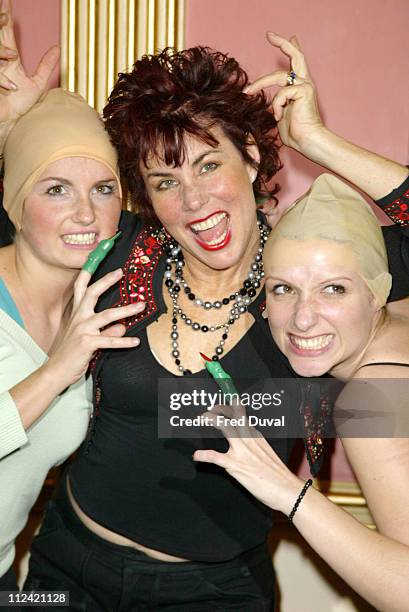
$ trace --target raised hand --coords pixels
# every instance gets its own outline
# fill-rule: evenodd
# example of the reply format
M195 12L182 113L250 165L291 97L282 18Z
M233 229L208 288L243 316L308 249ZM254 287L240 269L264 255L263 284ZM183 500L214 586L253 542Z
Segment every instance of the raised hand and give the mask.
M289 514L304 483L288 469L258 430L248 425L230 425L228 420L242 418L246 411L241 405L235 406L217 406L210 412L206 413L208 424L222 431L229 444L229 450L225 453L221 453L214 450L196 450L192 458L196 461L215 464L223 468L234 478L260 501L271 508ZM226 417L225 421L216 418L220 415Z
M51 47L42 57L34 74L29 76L22 65L15 39L10 0L1 0L0 5L0 124L11 124L31 108L45 90L48 80L57 64L60 52L57 46Z
M310 75L306 61L296 37L292 37L288 40L271 32L267 32L267 39L270 44L280 49L290 59L289 72L278 70L257 79L244 90L249 94L254 94L263 89L273 86L279 86L280 88L273 97L272 104L274 115L278 123L278 127L281 139L284 144L295 149L300 152L308 155L308 150L317 133L324 128L322 120L320 116L317 102L315 85ZM288 75L291 70L296 76L292 84L288 85Z
M94 311L96 303L101 295L122 277L122 270L117 270L107 274L87 288L90 277L89 272L81 271L75 283L72 313L69 321L57 338L49 353L50 357L46 365L47 371L52 371L53 375L61 381L61 387L65 388L74 383L85 374L94 353L99 349L132 348L139 344L139 339L132 337L123 337L127 328L118 322L142 311L144 307L144 302L116 308L111 308L98 313Z

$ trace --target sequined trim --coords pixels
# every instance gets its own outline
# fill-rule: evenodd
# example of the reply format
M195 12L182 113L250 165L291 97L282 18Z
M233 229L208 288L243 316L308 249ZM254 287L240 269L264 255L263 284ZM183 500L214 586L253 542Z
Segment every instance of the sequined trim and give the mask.
M94 383L95 387L94 396L94 412L95 416L99 416L99 407L101 399L102 392L101 391L100 382L98 378Z
M166 240L163 230L156 230L149 226L138 232L126 262L123 267L124 274L120 283L120 299L111 307L118 307L142 301L146 302L146 307L141 313L120 321L129 329L157 311L158 307L153 294L153 277L163 253L163 245ZM96 351L89 365L89 373L93 374L97 363L101 355L101 351Z
M384 212L397 224L404 226L409 226L409 189L403 195L392 202L392 203L382 207Z
M318 473L322 463L324 446L324 438L331 422L331 403L328 396L322 395L319 400L319 412L317 414L313 407L312 403L307 400L304 404L303 409L303 416L305 437L304 441L307 457L312 472L314 476Z
M99 416L99 407L101 399L101 391L99 378L94 381L94 394L93 411L90 419L88 425L87 432L85 438L83 449L84 454L89 454L92 440L95 430L96 422Z
M160 234L156 232L150 227L145 227L137 236L131 250L127 260L123 267L124 275L120 283L120 299L113 307L123 306L143 301L146 305L145 309L140 313L121 321L128 329L141 321L156 312L158 307L153 294L153 278L159 262L163 253L163 248Z

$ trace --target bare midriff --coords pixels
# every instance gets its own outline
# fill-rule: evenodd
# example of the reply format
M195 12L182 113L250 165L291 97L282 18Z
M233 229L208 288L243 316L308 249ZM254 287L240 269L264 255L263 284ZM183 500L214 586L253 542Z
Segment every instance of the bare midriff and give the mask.
M67 478L67 486L68 496L74 510L81 522L92 532L111 543L121 546L125 546L137 549L152 558L166 562L185 562L190 560L167 554L157 550L146 547L138 543L112 531L104 527L96 522L83 512L74 498L71 489L68 477Z

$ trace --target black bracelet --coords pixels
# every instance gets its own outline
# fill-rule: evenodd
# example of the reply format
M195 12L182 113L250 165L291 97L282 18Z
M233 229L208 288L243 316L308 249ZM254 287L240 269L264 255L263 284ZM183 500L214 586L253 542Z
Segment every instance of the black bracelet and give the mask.
M288 517L288 521L291 523L293 522L293 518L300 504L308 489L313 483L312 479L308 479L304 485Z

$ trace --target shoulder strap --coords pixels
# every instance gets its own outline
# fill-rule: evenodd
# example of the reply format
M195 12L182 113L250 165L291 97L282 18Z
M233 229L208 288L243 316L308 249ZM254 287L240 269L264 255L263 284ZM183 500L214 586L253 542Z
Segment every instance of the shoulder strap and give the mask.
M407 363L395 362L377 362L375 363L368 363L363 365L358 368L358 370L368 366L387 365L393 365L405 367L409 367L409 364Z

